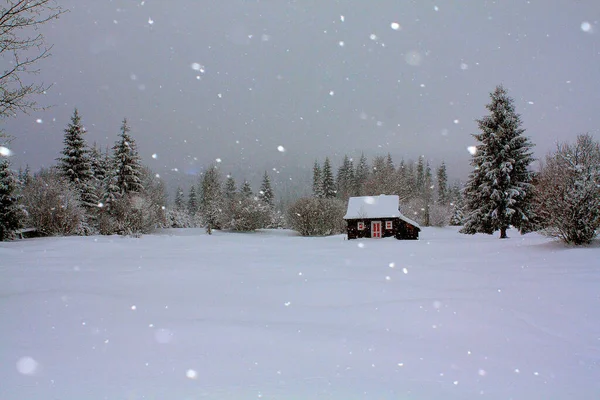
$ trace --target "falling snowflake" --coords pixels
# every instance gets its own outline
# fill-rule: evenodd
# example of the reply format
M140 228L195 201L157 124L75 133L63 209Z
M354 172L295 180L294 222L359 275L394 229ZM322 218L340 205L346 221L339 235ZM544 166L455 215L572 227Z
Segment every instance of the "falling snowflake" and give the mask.
M472 155L475 155L477 152L477 147L475 146L471 146L467 147L468 152Z
M403 268L403 272L404 274L408 274L408 269L407 268Z
M377 35L373 33L371 34L370 34L369 38L371 39L369 40L376 41L378 39Z
M393 30L399 30L401 28L400 24L396 22L392 22L391 25L390 25Z
M35 374L38 368L39 364L33 358L29 357L23 357L18 360L16 365L18 372L24 375L31 375Z
M460 66L461 70L467 70L469 68L468 64L464 63L461 63Z
M36 119L36 123L41 124L43 123L43 120L41 118L37 118L39 119Z
M453 122L455 123L453 124L459 124L460 122L460 120L459 119L455 119Z
M192 369L188 369L186 372L186 377L190 379L196 379L197 377L197 373L196 371Z
M3 146L0 146L0 156L2 156L7 157L12 155L12 151L8 148Z
M340 21L343 22L345 21L345 16L343 15L340 16Z
M152 158L155 159L159 158L158 157L158 156L155 152L153 155L152 153Z
M592 26L589 22L585 21L581 23L581 30L588 33L592 32Z
M329 93L330 96L334 96L335 94L336 93L332 90L330 90Z
M344 47L345 46L345 42L343 41L339 41L338 44L340 47Z
M395 264L396 263L393 262L389 263L389 268L395 268Z
M154 24L154 20L151 18L148 19L148 24L151 25L153 25Z
M364 248L365 246L365 244L361 242L360 244L359 242L357 246L360 248Z
M218 163L221 163L222 161L222 159L221 158L217 158L215 161Z
M286 151L284 147L284 146L281 145L277 147L277 150L280 152L284 152Z

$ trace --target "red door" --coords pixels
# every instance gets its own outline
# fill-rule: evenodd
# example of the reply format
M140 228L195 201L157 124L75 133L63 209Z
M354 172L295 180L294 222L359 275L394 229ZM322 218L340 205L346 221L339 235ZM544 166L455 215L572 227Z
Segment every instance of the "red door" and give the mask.
M382 233L381 228L382 225L380 221L375 221L377 222L372 222L371 227L371 237L374 238L381 238Z

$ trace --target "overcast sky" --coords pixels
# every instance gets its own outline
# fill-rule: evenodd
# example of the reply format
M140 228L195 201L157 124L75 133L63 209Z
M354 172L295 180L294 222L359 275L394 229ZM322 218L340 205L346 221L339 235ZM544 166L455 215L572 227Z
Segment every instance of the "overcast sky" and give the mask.
M458 0L454 1L406 0L169 0L63 0L58 2L71 11L44 29L49 43L54 44L53 56L41 64L40 80L54 85L40 103L54 107L1 122L14 137L15 165L29 163L33 169L53 163L62 147L63 132L74 107L78 107L88 131L87 140L106 146L114 143L122 119L127 116L144 161L157 171L177 169L183 174L193 174L218 158L226 169L235 164L250 171L276 168L281 171L306 165L310 167L316 157L332 156L336 165L345 152L355 157L362 151L369 155L391 153L395 160L425 155L436 164L445 158L452 176L465 178L469 170L467 147L474 144L471 135L477 130L475 120L485 114L489 93L500 82L506 86L541 157L558 141L571 140L579 133L598 132L600 125L600 5L597 0Z

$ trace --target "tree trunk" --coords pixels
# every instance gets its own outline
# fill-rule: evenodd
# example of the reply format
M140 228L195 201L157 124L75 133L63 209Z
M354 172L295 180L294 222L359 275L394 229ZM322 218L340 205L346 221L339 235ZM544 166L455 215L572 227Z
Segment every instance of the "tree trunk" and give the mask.
M506 231L507 233L507 227L502 227L501 230L500 239L504 239L508 238Z

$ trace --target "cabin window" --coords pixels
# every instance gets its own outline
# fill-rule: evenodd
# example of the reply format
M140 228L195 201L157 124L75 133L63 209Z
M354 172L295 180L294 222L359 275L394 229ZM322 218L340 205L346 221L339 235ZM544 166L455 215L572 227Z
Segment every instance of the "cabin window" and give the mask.
M393 227L393 222L391 221L386 221L385 228L387 230L391 230Z
M364 230L364 222L358 222L357 229L360 230Z

